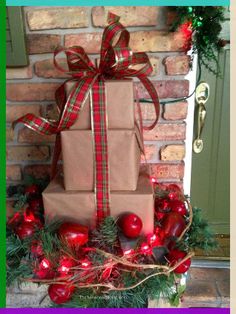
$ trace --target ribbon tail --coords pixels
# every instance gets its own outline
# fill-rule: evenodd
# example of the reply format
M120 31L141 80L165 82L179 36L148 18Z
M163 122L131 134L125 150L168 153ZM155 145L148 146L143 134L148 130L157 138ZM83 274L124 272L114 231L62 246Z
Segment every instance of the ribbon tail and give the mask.
M55 134L57 131L57 122L49 122L48 120L41 117L38 117L33 114L31 114L29 113L19 118L13 122L12 126L13 126L14 129L17 123L22 123L27 127L40 134L47 135Z

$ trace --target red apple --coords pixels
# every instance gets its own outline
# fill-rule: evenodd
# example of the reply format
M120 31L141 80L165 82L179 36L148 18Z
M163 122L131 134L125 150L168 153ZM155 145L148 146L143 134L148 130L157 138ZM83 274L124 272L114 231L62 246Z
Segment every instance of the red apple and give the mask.
M69 246L81 246L87 243L88 241L88 227L77 223L69 222L65 222L67 223L63 223L59 228L58 233L60 237L61 238L67 242Z
M171 212L166 214L162 221L162 228L166 237L179 237L185 228L186 226L185 220L183 217L183 216L176 212Z
M142 221L138 215L132 213L128 213L128 214L123 215L120 219L119 225L124 235L129 238L135 238L139 236L141 232L143 225Z
M75 287L71 285L65 284L51 284L48 289L48 293L50 298L54 303L59 304L65 303L69 301L71 298L75 289Z
M175 250L170 251L167 257L170 263L170 266L173 266L179 262L184 259L187 254L186 252L181 251L177 249L173 249ZM174 272L178 274L182 274L186 272L190 267L191 263L191 259L189 258L178 266L174 271Z

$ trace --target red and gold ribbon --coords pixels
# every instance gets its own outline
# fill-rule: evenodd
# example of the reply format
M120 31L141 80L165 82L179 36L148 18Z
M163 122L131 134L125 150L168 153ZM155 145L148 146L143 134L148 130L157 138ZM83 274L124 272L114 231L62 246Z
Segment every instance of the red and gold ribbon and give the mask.
M22 123L36 132L43 134L57 134L56 146L53 164L54 170L58 159L60 151L59 136L60 132L69 128L74 124L90 92L92 95L92 103L93 115L91 115L93 129L95 149L95 186L98 216L102 217L109 214L109 187L108 166L107 143L106 109L105 88L104 83L106 79L122 79L136 77L141 81L149 94L154 104L156 117L153 123L149 126L145 126L143 130L151 130L156 125L159 115L159 101L157 93L153 85L147 77L152 71L152 67L148 56L144 53L133 53L129 46L130 34L119 21L119 17L109 12L108 19L108 25L104 30L102 40L100 55L100 63L97 67L89 58L82 47L78 46L74 46L69 48L59 48L54 51L54 64L57 69L72 76L72 78L63 83L56 91L55 96L57 104L61 112L60 117L58 121L50 121L32 114L28 114L16 120L13 124ZM61 52L65 53L67 60L68 70L66 70L59 65L56 58ZM68 81L74 81L75 83L67 98L66 96L65 85Z

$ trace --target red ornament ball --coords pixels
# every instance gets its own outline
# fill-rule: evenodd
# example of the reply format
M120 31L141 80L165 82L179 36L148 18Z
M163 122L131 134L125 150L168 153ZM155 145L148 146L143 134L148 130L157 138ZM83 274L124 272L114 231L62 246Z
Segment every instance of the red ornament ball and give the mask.
M170 207L173 212L176 212L183 216L187 215L187 210L185 205L184 202L175 199L170 202Z
M59 227L58 234L60 238L66 241L69 246L73 246L76 247L81 246L87 243L88 241L88 227L83 225L78 224L78 223L77 223L68 222L64 223Z
M75 287L67 284L68 285L60 284L51 284L48 289L48 293L50 298L54 303L59 304L65 303L69 301L71 298L75 289Z
M39 194L40 192L39 187L35 184L31 184L33 185L28 185L30 186L25 187L25 194L31 197Z
M169 261L171 266L173 266L177 263L184 259L187 254L186 252L181 251L177 249L173 249L175 250L170 251L167 257ZM189 258L178 266L174 271L174 273L178 274L182 274L186 272L187 272L191 265L191 259Z
M119 225L124 235L129 238L135 238L139 236L142 230L143 224L141 218L135 214L131 213L127 214L125 214L120 218Z
M29 237L33 236L36 230L42 228L42 224L41 221L33 221L35 222L29 221L24 221L15 228L15 233L21 240Z
M185 220L183 217L183 216L176 212L171 212L166 214L162 221L162 228L166 237L179 237L185 228L186 227Z

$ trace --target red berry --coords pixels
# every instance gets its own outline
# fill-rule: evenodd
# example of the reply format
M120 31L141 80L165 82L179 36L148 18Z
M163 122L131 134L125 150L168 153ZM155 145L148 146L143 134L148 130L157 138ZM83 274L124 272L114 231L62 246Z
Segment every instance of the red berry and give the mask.
M88 227L75 223L69 222L65 222L67 223L63 223L59 228L58 233L61 238L66 241L69 246L81 246L87 243L88 241Z
M170 207L173 212L176 212L183 216L185 216L187 214L187 210L185 205L184 202L175 199L170 202Z
M183 217L183 216L176 212L171 212L166 214L162 221L162 228L166 237L179 237L185 228L186 227L185 220Z
M187 254L186 252L181 251L177 249L171 250L167 257L169 261L171 266L173 266L179 262L184 259ZM182 274L186 272L190 267L191 263L191 259L189 258L178 266L174 271L174 272L178 274Z
M38 193L39 195L40 190L39 192L39 187L35 184L31 184L33 185L30 185L26 187L25 188L25 194L32 197L33 196L37 195Z
M135 214L129 213L131 214L126 214L121 217L119 223L119 225L124 235L129 238L135 238L139 236L141 232L143 225L142 221L139 216L138 216Z
M65 303L69 301L71 298L75 289L75 287L71 285L65 284L51 284L48 289L48 293L50 298L54 303L59 304Z

